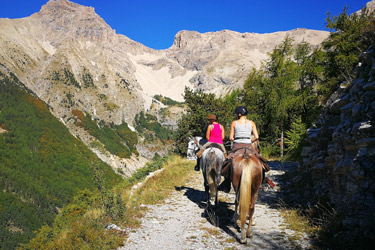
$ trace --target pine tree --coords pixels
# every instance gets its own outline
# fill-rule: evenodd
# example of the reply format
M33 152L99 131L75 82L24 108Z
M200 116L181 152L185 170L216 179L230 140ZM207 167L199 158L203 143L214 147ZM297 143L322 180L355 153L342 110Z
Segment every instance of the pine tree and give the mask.
M349 83L355 78L355 72L354 70L358 63L359 56L372 45L375 45L375 13L365 9L359 14L355 13L348 15L347 12L348 8L345 7L342 13L337 16L331 16L329 12L326 21L326 28L330 29L331 33L328 39L323 42L323 46L327 56L325 76L325 80L320 84L319 88L320 92L323 97L322 101L325 102L344 80Z

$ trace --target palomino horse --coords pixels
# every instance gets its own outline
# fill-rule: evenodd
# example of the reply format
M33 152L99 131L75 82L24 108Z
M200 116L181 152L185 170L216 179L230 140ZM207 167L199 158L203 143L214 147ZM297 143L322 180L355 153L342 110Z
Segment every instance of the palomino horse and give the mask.
M236 151L233 157L232 164L233 169L232 176L232 184L234 188L236 194L235 203L235 210L233 218L233 222L236 223L238 218L237 211L239 205L240 218L241 232L241 243L246 243L246 237L252 237L252 219L254 212L255 204L257 200L258 196L258 191L260 186L262 182L262 164L259 158L253 150L245 148L247 149L241 149ZM245 232L245 225L248 214L249 216L249 222L246 234Z

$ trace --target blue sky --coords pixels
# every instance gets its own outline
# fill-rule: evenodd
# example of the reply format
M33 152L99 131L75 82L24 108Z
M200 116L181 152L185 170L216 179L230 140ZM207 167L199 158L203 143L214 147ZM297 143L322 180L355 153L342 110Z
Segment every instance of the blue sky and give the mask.
M156 49L165 49L171 46L176 33L181 30L193 30L201 32L219 31L225 29L241 32L267 33L302 28L325 30L325 21L328 11L333 15L340 14L346 4L349 8L349 13L355 12L366 5L369 0L288 0L281 1L270 0L171 0L73 0L72 2L94 7L97 14L103 18L117 33L122 34L149 47ZM38 11L49 0L0 0L0 18L20 18L28 16Z

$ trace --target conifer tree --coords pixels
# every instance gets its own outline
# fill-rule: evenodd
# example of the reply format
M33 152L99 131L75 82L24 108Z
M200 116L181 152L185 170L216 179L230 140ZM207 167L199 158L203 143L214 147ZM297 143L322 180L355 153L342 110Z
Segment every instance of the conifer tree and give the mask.
M347 14L348 9L346 6L338 16L333 16L333 18L329 12L326 21L326 28L330 29L331 33L328 39L327 39L322 43L327 55L325 75L324 81L320 84L319 88L321 95L323 95L322 101L325 102L338 87L341 83L345 81L349 83L354 79L356 74L354 70L358 63L359 56L372 45L375 45L375 12L365 9L359 13L354 13L350 15Z

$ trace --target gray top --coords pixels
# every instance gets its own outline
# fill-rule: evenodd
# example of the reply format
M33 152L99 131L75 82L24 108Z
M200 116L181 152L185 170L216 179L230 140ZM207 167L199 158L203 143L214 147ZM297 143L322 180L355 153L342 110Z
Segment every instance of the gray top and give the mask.
M251 142L252 134L252 130L251 121L242 125L242 124L236 122L235 120L234 137L234 143L246 143L250 144Z

